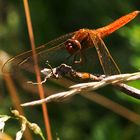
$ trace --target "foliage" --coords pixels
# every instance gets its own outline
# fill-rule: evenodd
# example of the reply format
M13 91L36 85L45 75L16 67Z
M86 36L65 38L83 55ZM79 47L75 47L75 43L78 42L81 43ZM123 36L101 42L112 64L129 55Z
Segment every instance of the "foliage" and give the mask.
M23 133L25 132L26 128L27 125L35 134L40 135L40 138L41 136L42 140L46 140L45 139L42 132L40 128L37 124L29 122L24 116L20 115L18 111L16 110L11 110L11 113L15 116L0 115L0 130L3 134L4 130L5 124L9 119L16 119L20 121L21 125L21 130L19 130L16 134L16 140L21 140L22 136L23 138Z
M45 0L36 1L30 0L29 3L36 44L38 46L62 35L83 28L89 28L94 29L101 27L134 10L139 10L140 1L107 1L103 0L99 1L91 0L83 0L79 1L71 0L49 0L45 1ZM51 103L47 104L50 120L53 138L54 139L59 139L57 138L68 140L77 140L84 139L89 140L93 139L98 140L114 140L118 139L127 140L139 140L140 127L128 120L89 100L78 95L62 103ZM11 1L0 0L0 50L7 52L11 57L17 54L30 49L28 34L23 5L22 1L10 0ZM139 15L137 18L105 39L105 42L113 57L116 61L123 73L135 72L139 70L140 62L139 56L140 50L140 31L140 23L139 25L140 17ZM130 109L140 115L140 110L139 105L140 101L135 99L115 90L111 86L98 90L98 93ZM13 76L18 79L13 79L18 93L18 97L20 97L21 103L38 99L37 90L36 86L27 85L26 83L22 83L23 78L19 77L17 73ZM1 73L0 78L0 114L9 114L9 110L13 105L11 98L15 97L9 97L9 90L6 85L8 85L4 81L4 77ZM40 125L44 133L45 132L45 128L42 116L41 106L36 106L38 107L25 108L26 117ZM51 82L45 85L48 89L48 94L65 88L63 88L55 83ZM7 132L14 136L19 127L18 124L10 122L12 124L5 128ZM139 81L131 82L129 85L139 88ZM2 57L0 57L0 66L2 61L7 61ZM32 78L32 74L28 76ZM64 81L63 84L67 84ZM34 139L38 139L36 136Z

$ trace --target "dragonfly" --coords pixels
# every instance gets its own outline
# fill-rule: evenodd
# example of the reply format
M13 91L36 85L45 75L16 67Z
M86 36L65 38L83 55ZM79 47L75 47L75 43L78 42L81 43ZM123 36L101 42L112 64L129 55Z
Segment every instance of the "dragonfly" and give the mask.
M98 57L104 73L106 76L111 75L120 74L120 71L112 56L111 55L104 42L103 39L129 22L135 18L140 12L140 11L134 11L130 13L121 17L113 22L103 27L96 29L86 29L86 28L70 33L67 34L49 42L36 48L36 54L39 61L37 62L41 63L45 63L41 60L45 61L49 59L50 63L53 58L56 60L56 64L58 62L61 57L62 61L67 60L73 56L73 58L70 63L75 64L79 64L83 62L84 60L84 55L85 51L89 48L95 47ZM24 67L22 68L30 70L30 65L33 64L32 50L25 52L13 57L6 62L2 68L3 72L12 72L19 68ZM61 54L57 60L57 54ZM9 71L9 65L12 65L12 67Z

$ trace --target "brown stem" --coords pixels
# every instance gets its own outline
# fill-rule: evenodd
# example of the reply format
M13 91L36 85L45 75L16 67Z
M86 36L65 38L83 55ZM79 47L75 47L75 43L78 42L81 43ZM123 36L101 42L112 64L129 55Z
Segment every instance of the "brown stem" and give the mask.
M31 45L32 49L34 64L34 66L36 74L37 82L39 83L41 82L40 71L38 65L38 60L36 55L35 44L33 31L32 26L30 15L29 7L28 2L28 0L23 0L24 4L25 12L27 23L29 35ZM43 103L42 106L44 120L47 134L48 140L52 140L51 130L49 120L48 114L47 107L45 103ZM38 84L38 88L40 97L40 99L46 98L45 97L42 85L40 84Z

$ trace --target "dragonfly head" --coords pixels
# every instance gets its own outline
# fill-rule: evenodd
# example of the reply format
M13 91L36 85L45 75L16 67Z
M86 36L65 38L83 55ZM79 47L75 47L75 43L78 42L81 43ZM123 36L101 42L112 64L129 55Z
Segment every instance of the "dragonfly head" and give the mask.
M81 45L79 41L74 39L68 39L66 43L65 44L67 50L70 54L74 54L76 52L81 49Z

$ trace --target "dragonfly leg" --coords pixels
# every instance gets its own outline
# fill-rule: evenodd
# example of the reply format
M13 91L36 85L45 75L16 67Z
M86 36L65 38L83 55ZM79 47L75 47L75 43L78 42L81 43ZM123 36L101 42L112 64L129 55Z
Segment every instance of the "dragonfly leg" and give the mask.
M79 60L77 60L78 54L75 54L74 57L73 64L78 64L82 63L81 53L80 52L80 56Z
M73 55L68 56L64 61L64 63L68 61L68 59L71 59L69 58L74 57L72 61L72 65L77 64L79 64L83 62L83 55L84 55L81 51L80 49L79 51L78 51ZM79 60L77 60L78 58L76 57L79 57Z
M73 64L82 64L85 60L86 58L83 52L81 50L77 52L74 56ZM79 60L75 60L77 59L78 56L79 58Z

